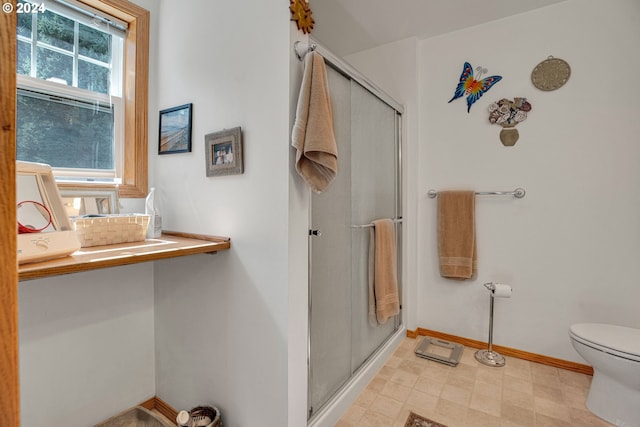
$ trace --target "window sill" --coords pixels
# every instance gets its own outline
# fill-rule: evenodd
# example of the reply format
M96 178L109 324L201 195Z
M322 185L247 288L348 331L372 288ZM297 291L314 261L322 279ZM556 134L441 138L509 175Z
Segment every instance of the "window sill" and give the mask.
M217 237L166 231L164 231L160 238L130 243L82 248L70 256L36 263L23 264L19 266L19 280L21 281L99 269L103 268L126 265L196 254L209 253L230 249L230 239L226 237Z

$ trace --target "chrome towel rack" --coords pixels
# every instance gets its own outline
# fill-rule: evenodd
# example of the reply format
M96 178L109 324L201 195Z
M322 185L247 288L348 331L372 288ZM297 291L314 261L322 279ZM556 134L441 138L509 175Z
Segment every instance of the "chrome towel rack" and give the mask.
M522 188L517 188L513 191L497 191L479 192L475 192L476 195L503 195L512 196L516 198L521 198L525 197L526 191ZM427 192L428 198L435 198L439 192L432 189Z
M351 225L351 228L360 228L358 229L374 227L374 224L372 223L368 223L370 224L356 225ZM397 223L401 223L403 222L403 218L396 218L392 220L392 221L397 224Z

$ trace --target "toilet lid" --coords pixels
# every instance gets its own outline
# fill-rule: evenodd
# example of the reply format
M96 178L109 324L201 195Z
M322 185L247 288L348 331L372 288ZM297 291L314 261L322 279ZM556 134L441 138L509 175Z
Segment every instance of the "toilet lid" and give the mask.
M618 352L625 353L636 358L640 358L640 329L636 329L627 327L605 324L587 323L571 325L570 329L571 333L577 337L592 343Z

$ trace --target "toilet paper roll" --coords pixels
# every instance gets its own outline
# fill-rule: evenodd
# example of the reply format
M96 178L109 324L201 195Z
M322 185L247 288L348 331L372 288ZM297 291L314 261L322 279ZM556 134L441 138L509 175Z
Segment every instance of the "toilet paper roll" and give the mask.
M511 297L512 289L510 285L502 284L498 283L494 283L494 289L492 292L492 296L498 298L509 298Z

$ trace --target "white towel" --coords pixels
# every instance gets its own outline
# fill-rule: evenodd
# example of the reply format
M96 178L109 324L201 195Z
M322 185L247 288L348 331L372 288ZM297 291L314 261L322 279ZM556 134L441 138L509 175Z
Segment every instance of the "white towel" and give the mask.
M330 101L329 90L324 59L315 52L310 52L305 55L304 73L297 105L296 118L292 132L292 146L296 148L296 171L315 192L320 193L326 190L333 181L337 173L337 148L333 128L332 111Z

